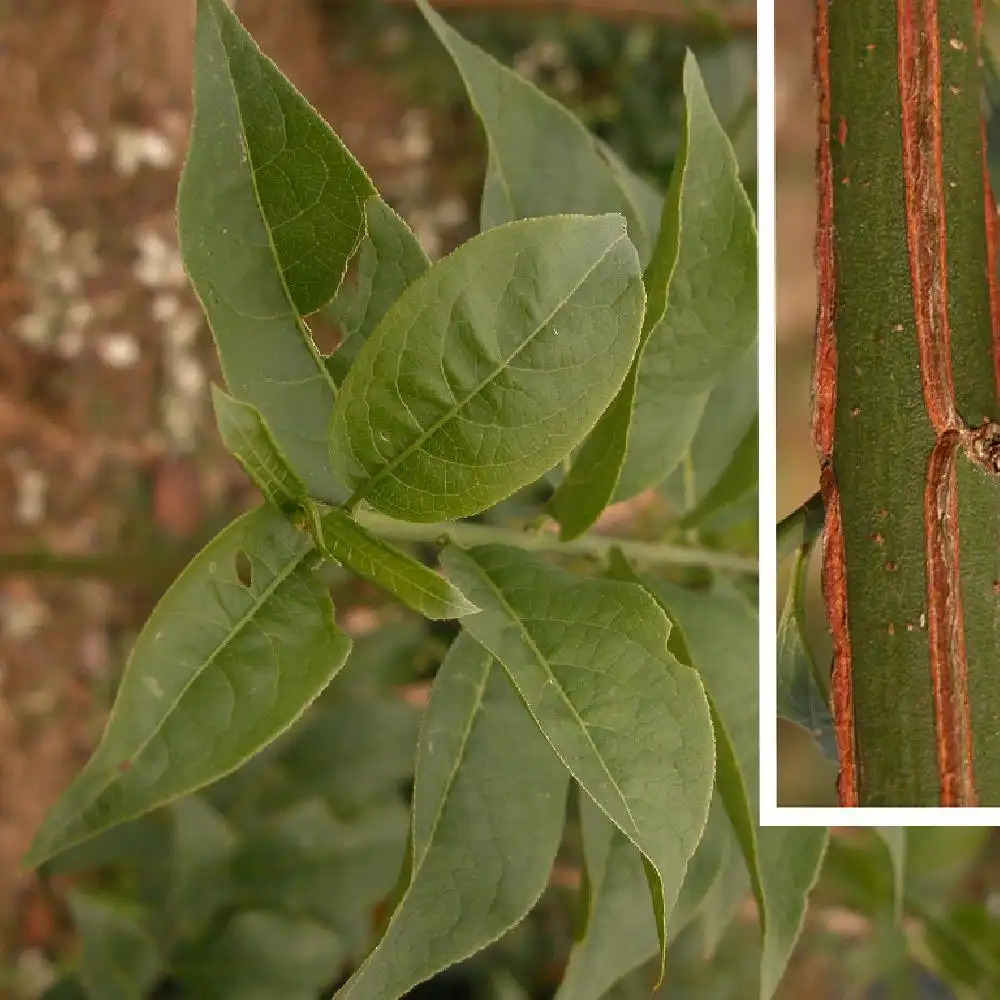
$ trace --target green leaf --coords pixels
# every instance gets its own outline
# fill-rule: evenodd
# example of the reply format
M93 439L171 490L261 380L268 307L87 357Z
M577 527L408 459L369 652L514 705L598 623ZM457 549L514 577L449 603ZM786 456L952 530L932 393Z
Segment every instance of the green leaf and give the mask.
M726 470L758 411L757 388L757 351L749 350L740 362L722 374L714 385L705 404L701 419L683 466L674 470L661 487L673 508L686 511L702 501Z
M587 794L644 855L656 876L650 878L663 961L667 920L683 881L684 873L706 823L712 787L714 756L711 726L704 690L695 672L676 661L667 651L669 624L653 599L640 587L615 581L580 579L519 550L503 546L481 546L465 552L449 546L441 557L446 571L483 611L464 620L465 627L502 662L543 733Z
M757 702L758 622L755 610L735 591L721 587L709 593L694 592L665 582L646 582L676 626L672 640L681 658L692 664L702 677L712 701L719 751L719 788L742 849L758 901L763 937L760 996L765 1000L774 994L802 926L808 896L817 878L829 835L825 828L758 827L758 723Z
M894 912L898 922L902 922L903 912L903 904L906 885L906 861L907 829L903 827L886 827L881 826L873 828L883 842L888 854L893 876Z
M701 839L688 867L680 894L669 924L670 936L675 938L694 921L698 918L706 907L717 884L723 877L732 856L738 853L738 847L731 824L719 795L714 793L707 823Z
M808 897L817 881L828 840L828 831L824 828L797 828L765 827L760 829L758 839L759 864L764 906L760 994L761 1000L768 1000L775 994L802 928Z
M742 193L730 148L728 165L723 154L729 146L708 101L692 56L685 63L686 118L684 132L662 212L658 238L644 277L649 302L639 347L622 390L574 459L570 473L550 503L567 539L586 531L612 499L624 500L659 482L675 468L693 441L709 394L705 377L665 378L660 351L690 352L677 338L665 325L678 307L695 316L686 323L699 322L695 309L702 309L703 291L697 285L693 303L688 286L692 272L704 283L701 240L712 242L712 228L721 221L709 215L719 201L723 213L734 213L731 203L734 190ZM703 169L702 160L713 157L708 179L692 176L692 169ZM732 360L727 357L713 368L709 384ZM752 212L748 219L751 251L755 245ZM700 344L713 334L707 324L700 331ZM614 160L616 176L627 176L627 168ZM676 274L678 305L670 295ZM653 199L646 194L641 199L648 212ZM645 355L655 337L649 360ZM721 172L716 157L723 156ZM631 186L640 191L637 178ZM711 350L711 343L698 348Z
M755 417L732 457L730 463L716 482L700 502L680 519L677 527L688 528L698 526L716 514L756 491L758 480L758 421Z
M714 957L741 904L751 895L752 889L746 865L730 827L731 846L728 862L721 871L719 879L709 889L696 917L696 922L690 932L700 940L700 951L706 962Z
M489 155L481 211L481 224L483 231L509 221L559 214L600 214L617 211L627 219L629 235L645 262L653 239L639 194L624 179L624 175L611 167L600 143L569 111L457 33L423 0L417 0L420 10L455 63L488 139Z
M751 727L757 727L756 698L746 701L750 694L749 684L733 681L739 696L728 690L724 693L723 713L715 699L720 686L703 675L716 744L716 762L715 784L745 855L759 900L761 896L757 865L756 834L756 770L749 777L742 768L750 761L740 759L738 746L753 754L753 764L756 769L756 745L750 746ZM683 663L699 669L701 665L689 646L687 627L692 620L699 624L713 609L709 595L695 593L679 587L643 581L618 549L612 552L610 571L612 578L644 587L675 626L670 635L670 650ZM715 608L719 614L727 614L735 625L729 636L732 642L729 659L742 658L750 652L750 639L756 642L756 620L741 597L731 591L732 606L723 611L722 607ZM676 610L678 601L690 614L679 618ZM717 667L727 663L723 660Z
M330 469L326 438L336 390L302 318L332 299L365 232L364 204L376 191L365 173L322 119L261 52L222 0L199 0L195 48L195 105L189 153L179 187L178 218L182 258L210 323L230 392L258 408L312 496L334 503L344 499L343 487Z
M716 739L717 754L716 787L724 804L736 837L743 851L759 906L762 906L763 894L757 847L757 805L750 795L756 795L756 781L745 777L734 740L722 719L719 709L714 701L710 690L708 695ZM682 652L678 649L679 658L684 662L690 662L690 655L685 647Z
M286 512L293 511L307 500L306 485L289 464L258 410L250 404L239 401L212 385L212 399L219 431L226 448L234 456L263 494L267 502Z
M235 841L234 832L224 817L206 798L191 794L174 802L170 809L174 823L173 849L170 856L172 871L166 906L173 933L183 937L191 937L200 932L205 926L232 898L229 864Z
M348 820L338 819L322 800L303 799L265 825L249 834L237 850L232 863L232 877L238 891L237 902L241 909L262 909L303 915L335 931L346 957L358 962L370 945L374 911L390 890L404 855L408 814L401 801L383 803L356 813Z
M778 714L803 728L815 738L825 755L836 762L837 754L832 717L827 699L819 684L819 672L812 656L804 629L804 596L810 547L796 550L788 592L777 632L777 708Z
M685 128L663 209L658 238L644 277L649 302L640 345L624 386L575 459L570 475L551 502L567 538L578 535L593 523L610 500L626 500L659 482L674 470L696 438L712 385L732 367L735 359L745 358L756 334L756 242L752 211L740 183L733 151L711 107L692 55L685 61L684 86L686 101ZM746 459L733 474L737 488L746 478L746 465L753 465L751 478L756 479L756 447L748 442L742 457ZM731 483L722 495L726 500L735 488ZM647 195L643 199L647 212L653 200ZM722 505L715 499L711 513Z
M108 902L78 891L71 891L66 899L81 938L82 950L79 968L79 977L90 1000L145 1000L161 973L161 959L157 943L138 916Z
M575 944L561 985L556 994L557 1000L599 1000L619 980L657 954L659 946L653 910L640 902L647 893L648 881L640 853L587 797L579 802L587 876L585 884L589 892L587 925L583 937ZM725 815L714 798L705 831L690 861L678 899L669 921L669 936L675 939L699 912L729 857L732 835Z
M630 169L610 145L598 138L597 145L599 153L635 208L645 238L641 241L644 249L641 258L645 266L659 233L664 202L664 196L653 185Z
M637 369L634 361L623 385L575 456L570 470L549 501L549 507L561 527L560 536L564 541L577 537L591 527L614 496L627 448L633 411L637 379Z
M356 286L343 286L333 305L333 310L344 330L344 339L333 354L326 359L327 366L339 386L370 335L382 318L406 287L426 272L431 263L416 237L402 218L380 198L375 195L366 202L365 210L367 231L358 253L358 273Z
M263 507L234 521L193 560L160 601L135 642L103 737L94 755L46 817L25 862L33 866L73 844L213 781L234 769L293 724L346 660L351 642L334 624L332 600L310 566L316 555L309 540L273 508ZM240 582L241 559L250 573L249 583Z
M258 910L237 913L212 937L182 949L175 962L177 976L181 982L186 1000L305 1000L314 1000L320 990L334 979L338 971L343 951L336 934L320 924L302 917Z
M343 382L333 415L331 449L334 466L354 491L349 504L364 502L388 516L423 522L474 514L490 507L540 476L580 442L621 387L636 348L644 309L635 250L626 236L620 215L595 218L564 216L510 223L473 238L409 286L383 318Z
M440 575L366 529L343 510L335 508L324 513L320 521L323 552L363 578L383 588L412 609L430 619L458 618L479 610L467 601L458 589Z
M555 1000L597 1000L630 971L657 954L659 945L653 909L649 902L648 884L641 854L588 797L580 797L580 811L586 869L586 886L589 892L587 925L584 936L574 946Z
M712 108L693 55L688 53L684 64L685 124L682 150L670 182L659 239L646 274L651 328L642 360L641 375L664 388L679 387L688 392L697 385L709 388L724 371L740 360L756 339L757 321L756 235L752 207L739 179L738 165L731 145Z
M621 502L654 487L674 470L688 452L703 418L709 397L708 391L685 392L674 389L664 391L656 379L645 376L640 364L637 375L637 386L628 439L628 447L611 501Z
M567 780L561 765L538 732L502 670L466 632L452 646L435 679L419 742L413 810L411 879L377 946L337 995L342 1000L393 1000L435 973L471 955L495 940L523 918L544 890L559 843L564 822Z
M685 129L665 202L659 236L645 275L648 303L643 345L638 363L638 379L632 435L615 496L620 501L658 483L671 472L689 446L713 383L729 368L744 357L756 338L756 238L752 208L740 182L735 154L710 104L693 56L689 52L684 65ZM670 447L664 447L664 429L687 418L669 441Z
M342 815L351 815L398 792L412 777L420 714L418 709L396 697L379 699L351 700L318 705L295 733L277 761L285 777L277 794L287 798L277 800L288 805L288 795L301 799L321 795Z

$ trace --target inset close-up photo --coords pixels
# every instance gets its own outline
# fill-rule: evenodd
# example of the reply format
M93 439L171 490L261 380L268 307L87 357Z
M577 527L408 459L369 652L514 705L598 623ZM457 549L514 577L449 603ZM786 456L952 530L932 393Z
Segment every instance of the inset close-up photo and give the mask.
M997 274L997 202L1000 8L969 2L816 4L813 67L801 56L787 69L786 82L815 72L815 101L794 85L782 92L782 60L778 57L778 514L779 582L784 609L778 631L779 805L838 805L844 807L1000 807L1000 287ZM814 276L804 262L808 246L814 247ZM814 137L802 124L816 121Z

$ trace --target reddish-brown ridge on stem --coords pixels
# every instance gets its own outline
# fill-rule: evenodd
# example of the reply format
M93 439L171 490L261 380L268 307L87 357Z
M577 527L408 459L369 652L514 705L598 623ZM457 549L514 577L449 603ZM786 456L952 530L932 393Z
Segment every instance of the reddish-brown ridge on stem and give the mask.
M962 623L959 566L956 458L961 434L951 430L938 438L929 460L924 501L925 555L928 578L928 602L927 623L931 657L937 750L942 806L974 806L977 800L972 763L972 740L964 634Z
M848 620L845 557L839 494L832 466L837 388L837 358L835 332L836 272L834 214L834 186L831 144L832 140L828 10L826 0L818 0L814 57L819 103L819 140L817 154L818 203L816 257L819 282L813 382L813 439L821 460L821 492L826 510L822 543L822 583L833 641L833 664L831 674L831 704L840 769L837 782L839 803L844 806L858 806L858 784L855 761L852 662ZM843 146L847 137L847 121L842 117L838 124L838 139Z
M839 493L831 467L825 466L821 471L821 489L825 510L825 522L822 543L822 580L833 641L833 661L830 690L836 742L840 768L837 782L838 800L841 806L855 806L859 805L858 780L855 751L852 665L846 589L845 553Z
M898 71L901 99L906 223L924 402L937 439L928 464L924 502L924 536L927 583L931 681L934 701L941 803L946 806L975 804L976 796L972 766L972 741L964 635L959 588L957 494L955 458L963 426L957 411L951 361L951 335L948 310L946 216L941 105L942 83L938 0L897 0L898 30Z
M980 116L980 124L982 171L983 178L987 260L987 274L992 334L992 353L997 397L1000 398L1000 283L997 272L1000 235L1000 226L998 226L997 207L993 192L988 166L985 116ZM983 17L982 0L974 0L976 20L977 45L982 45Z
M901 101L906 222L921 373L926 410L937 435L958 426L951 366L948 308L945 203L941 109L941 71L937 0L897 0L898 24L898 71Z
M817 26L814 56L819 102L819 140L817 153L818 209L815 256L819 283L813 383L813 410L812 427L814 443L822 462L830 459L833 448L836 395L836 349L834 337L834 320L836 289L836 268L834 252L833 185L831 110L828 19L825 0L817 0ZM840 132L846 139L847 123L841 118Z

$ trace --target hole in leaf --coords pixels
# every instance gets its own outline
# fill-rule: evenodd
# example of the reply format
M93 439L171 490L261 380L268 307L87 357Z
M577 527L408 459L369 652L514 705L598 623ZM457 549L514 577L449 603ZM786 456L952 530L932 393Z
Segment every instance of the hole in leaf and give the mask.
M252 568L250 559L245 551L240 550L236 553L235 562L235 566L238 579L245 587L250 587L252 580Z
M433 620L428 623L428 630L435 638L439 638L449 643L456 639L461 629L459 622L455 620L445 619L447 620Z

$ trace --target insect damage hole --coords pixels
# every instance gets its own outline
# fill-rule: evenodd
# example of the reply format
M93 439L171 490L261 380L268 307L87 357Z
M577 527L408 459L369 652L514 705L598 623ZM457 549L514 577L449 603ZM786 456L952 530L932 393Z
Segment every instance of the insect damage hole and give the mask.
M235 555L235 570L240 583L249 588L252 583L252 565L248 554L240 548Z

